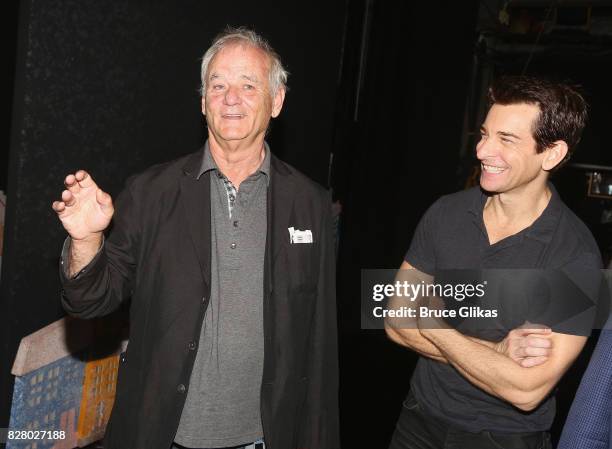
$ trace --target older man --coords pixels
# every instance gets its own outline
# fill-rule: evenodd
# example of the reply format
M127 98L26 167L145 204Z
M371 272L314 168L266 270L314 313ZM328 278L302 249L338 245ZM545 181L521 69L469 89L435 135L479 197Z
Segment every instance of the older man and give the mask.
M151 168L131 178L115 203L98 187L89 174L81 170L64 178L66 189L52 206L68 233L62 259L63 305L70 314L84 318L106 315L130 297L130 346L121 361L116 400L105 438L107 448L143 449L248 447L289 448L334 448L338 447L336 329L333 243L329 195L324 189L272 155L264 139L270 120L280 113L285 96L287 74L274 50L255 32L242 28L228 30L216 38L202 60L202 110L208 126L208 140L201 150L183 158ZM113 229L105 242L102 234L113 220Z

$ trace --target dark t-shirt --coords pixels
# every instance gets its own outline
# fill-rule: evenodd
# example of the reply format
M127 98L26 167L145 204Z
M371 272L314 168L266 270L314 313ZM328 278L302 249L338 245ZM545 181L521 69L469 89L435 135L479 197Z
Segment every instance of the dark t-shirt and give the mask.
M487 196L477 187L442 197L432 205L422 218L416 230L405 260L418 270L433 275L439 270L471 269L548 268L562 270L567 273L585 269L597 272L602 266L599 250L589 230L562 202L553 186L549 185L553 195L541 216L529 227L492 245L489 242L482 215ZM425 411L437 419L471 432L489 431L514 433L549 430L555 415L555 402L552 394L531 412L522 412L506 402L483 391L469 382L450 365L421 356L411 382L412 391ZM596 299L599 284L582 286ZM499 341L505 334L492 337L484 331L480 338Z

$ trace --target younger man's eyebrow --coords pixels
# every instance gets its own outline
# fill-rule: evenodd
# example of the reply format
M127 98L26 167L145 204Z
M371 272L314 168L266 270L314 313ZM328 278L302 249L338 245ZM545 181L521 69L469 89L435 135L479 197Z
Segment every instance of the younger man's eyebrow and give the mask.
M518 140L520 140L522 139L518 136L514 134L509 132L499 131L496 133L501 136L507 137L511 137Z

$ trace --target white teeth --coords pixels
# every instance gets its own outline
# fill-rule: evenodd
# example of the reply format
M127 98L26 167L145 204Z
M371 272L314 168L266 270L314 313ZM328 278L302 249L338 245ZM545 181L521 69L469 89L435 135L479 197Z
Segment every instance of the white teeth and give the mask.
M489 173L501 173L506 170L504 169L506 168L497 167L489 165L482 164L483 170Z

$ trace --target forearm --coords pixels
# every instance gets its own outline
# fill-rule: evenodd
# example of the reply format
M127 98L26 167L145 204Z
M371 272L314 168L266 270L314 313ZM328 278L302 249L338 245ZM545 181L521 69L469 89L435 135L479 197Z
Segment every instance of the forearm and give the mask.
M415 319L405 318L400 319L390 318L385 319L385 330L389 339L398 344L414 351L423 356L445 363L449 363L446 357L434 343L423 336ZM472 337L465 337L476 344L479 344L492 350L497 350L498 348L496 343Z
M410 349L426 357L445 363L449 363L447 359L436 345L422 335L419 329L398 329L386 325L385 329L388 336L391 340L400 345ZM497 343L472 337L465 337L473 342L479 344L496 351L498 347Z
M386 322L385 329L388 337L393 341L398 344L414 351L421 355L444 363L448 363L446 358L434 344L422 336L418 329L402 329L391 327Z
M82 269L77 272L78 276L68 276L67 270L64 269L64 265L60 266L60 279L62 284L61 297L61 303L67 313L78 318L87 319L105 315L116 309L122 301L131 295L131 281L133 271L131 265L121 264L115 247L107 241L103 245L88 264ZM64 259L69 259L70 247L63 251ZM109 259L115 261L109 263Z
M66 274L70 279L78 273L90 263L99 251L102 243L103 235L102 233L95 233L90 238L79 240L70 239L70 248L68 253L68 257Z
M520 408L527 410L532 409L536 398L543 396L541 389L545 388L544 383L537 380L539 376L535 374L543 367L529 368L523 368L508 357L498 352L487 344L482 344L469 338L454 330L446 329L430 331L425 334L427 339L438 348L442 355L468 380L488 393L507 401Z
M388 336L391 340L398 344L413 350L421 355L444 363L448 363L447 359L440 351L437 346L422 335L419 326L417 319L408 317L396 318L387 317L385 320L385 329ZM429 284L434 281L432 276L415 269L407 262L403 262L396 276L396 281L403 281L414 284L424 283ZM499 350L496 343L472 337L468 337L472 342L483 345L492 350ZM389 310L399 310L403 304L400 298L396 297L390 298L388 306ZM421 304L423 300L422 296L417 296L410 301L410 306L416 310Z
M96 201L100 203L106 218L114 222L112 231L105 242L102 229L108 229L108 223L103 223L93 227L101 231L88 229L84 232L79 232L77 238L70 241L70 248L64 248L60 273L62 288L61 299L63 307L69 314L81 318L91 318L108 314L117 308L121 303L132 295L136 274L136 258L139 246L140 224L143 218L139 208L140 202L133 198L131 188L133 181L129 181L126 189L117 197L115 214L110 197L98 189ZM70 235L75 236L74 231Z

